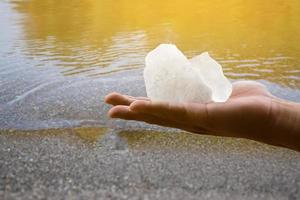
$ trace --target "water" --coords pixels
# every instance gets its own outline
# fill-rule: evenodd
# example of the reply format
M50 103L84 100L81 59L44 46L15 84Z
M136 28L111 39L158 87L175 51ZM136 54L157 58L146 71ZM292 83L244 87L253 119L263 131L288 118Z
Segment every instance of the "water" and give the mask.
M276 96L295 101L300 101L300 3L296 1L253 1L245 2L240 0L218 1L135 1L129 3L123 0L117 2L92 0L64 2L51 0L31 0L27 1L0 1L0 23L1 27L0 40L0 105L1 111L0 128L16 128L21 129L61 127L77 125L87 121L107 127L107 120L105 116L107 109L101 100L105 94L113 90L140 96L145 95L142 77L142 70L146 53L161 43L175 43L189 58L206 50L222 64L226 75L232 80L257 80L265 84Z

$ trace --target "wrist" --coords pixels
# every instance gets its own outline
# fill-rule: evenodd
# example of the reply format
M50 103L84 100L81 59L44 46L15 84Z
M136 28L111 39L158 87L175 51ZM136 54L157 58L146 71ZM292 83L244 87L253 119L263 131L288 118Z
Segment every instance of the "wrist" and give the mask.
M273 128L272 132L275 132L274 137L275 137L273 141L276 141L277 145L279 145L294 149L300 151L300 104L298 103L291 102L280 100L274 100L273 103L272 101L273 105L272 113L274 121L273 124Z

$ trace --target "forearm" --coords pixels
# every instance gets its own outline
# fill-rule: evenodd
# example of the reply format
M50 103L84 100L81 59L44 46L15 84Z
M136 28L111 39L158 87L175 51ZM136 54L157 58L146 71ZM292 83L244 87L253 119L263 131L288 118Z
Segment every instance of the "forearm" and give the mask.
M298 103L290 102L282 100L275 100L274 103L274 110L275 108L274 115L273 129L272 132L274 133L274 137L272 141L275 144L287 147L295 150L300 151L300 104Z

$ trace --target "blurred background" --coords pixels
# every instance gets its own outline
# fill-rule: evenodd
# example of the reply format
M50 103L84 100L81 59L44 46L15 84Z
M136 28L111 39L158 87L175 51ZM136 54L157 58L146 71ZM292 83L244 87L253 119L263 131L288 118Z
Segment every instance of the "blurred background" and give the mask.
M225 73L232 79L263 79L291 88L300 88L300 2L296 0L276 0L272 1L248 0L206 0L202 1L192 0L181 1L177 0L156 0L148 1L133 0L129 2L125 0L112 1L108 0L75 0L66 2L58 0L28 0L24 1L1 1L0 22L2 26L0 51L4 54L13 54L17 51L30 60L36 60L31 65L45 67L50 64L61 71L64 76L80 76L98 77L104 74L144 67L144 58L146 53L161 43L174 43L189 57L207 51L218 61L223 65Z
M0 1L0 58L0 107L6 111L4 117L0 118L0 127L15 127L28 128L43 121L50 127L61 123L65 125L72 121L92 120L107 127L105 107L102 103L103 97L112 90L132 95L145 96L145 91L142 73L146 54L161 43L174 43L189 58L206 51L223 66L224 73L233 81L242 80L256 80L265 84L274 95L294 101L300 101L300 0L275 0L269 1L251 0L187 0L183 1L177 0L150 0L116 0L74 0L70 1L52 0L12 0Z

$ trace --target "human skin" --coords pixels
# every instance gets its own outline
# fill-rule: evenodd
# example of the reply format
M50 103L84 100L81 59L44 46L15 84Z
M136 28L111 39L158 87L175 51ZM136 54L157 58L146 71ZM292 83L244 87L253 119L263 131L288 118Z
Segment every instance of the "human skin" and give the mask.
M280 99L270 94L264 85L253 81L241 81L233 84L233 90L230 98L225 103L188 103L153 101L145 97L134 97L120 94L115 92L108 94L105 98L105 102L114 106L108 112L108 117L129 120L143 121L147 123L176 128L195 133L230 137L245 138L273 145L281 146L300 151L300 104Z

